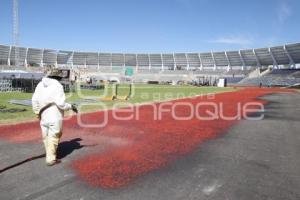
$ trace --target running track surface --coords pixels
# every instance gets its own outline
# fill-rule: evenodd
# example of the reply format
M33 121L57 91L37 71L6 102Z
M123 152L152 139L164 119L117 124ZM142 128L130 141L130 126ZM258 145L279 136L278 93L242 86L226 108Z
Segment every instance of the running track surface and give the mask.
M103 137L119 138L121 145L107 147L105 151L95 148L84 156L74 159L68 166L74 169L78 176L89 184L93 186L105 188L116 188L128 185L138 177L151 171L165 167L180 157L192 152L203 142L208 139L212 139L223 133L240 120L238 119L223 120L219 116L212 120L199 120L198 116L207 117L211 116L208 112L215 112L214 108L206 103L215 103L218 107L218 113L228 117L244 111L243 106L248 103L257 103L266 104L269 102L258 99L258 97L274 93L291 92L293 90L264 88L244 88L239 91L216 94L213 98L210 96L204 96L183 99L149 105L141 105L133 108L134 111L138 110L138 119L134 117L133 119L125 120L115 119L111 110L92 113L81 115L82 122L96 125L102 122L107 117L108 121L106 126L96 128L78 126L76 116L65 120L64 127L64 134L62 140L66 140L74 138L81 138L83 145L99 146L104 145L99 142ZM0 139L14 143L32 143L41 142L41 135L38 121L11 125L6 125L0 126ZM170 111L173 107L177 117L186 117L190 116L190 120L175 120ZM164 110L159 120L155 120L155 108ZM120 117L130 117L132 114L120 112L125 109L119 109L116 114ZM191 107L198 108L195 112L197 114L191 115ZM254 112L258 107L252 106L253 110L248 112ZM198 107L199 102L207 104ZM175 103L180 103L178 106L174 107Z

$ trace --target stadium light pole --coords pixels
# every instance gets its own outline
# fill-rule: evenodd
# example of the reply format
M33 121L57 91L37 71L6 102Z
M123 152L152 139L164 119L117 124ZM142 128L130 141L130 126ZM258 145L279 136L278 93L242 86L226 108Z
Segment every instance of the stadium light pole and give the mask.
M15 64L17 68L19 65L19 49L17 48L19 45L19 13L18 8L19 10L18 0L13 0L13 44L15 47L14 51L15 50L14 54L15 58Z

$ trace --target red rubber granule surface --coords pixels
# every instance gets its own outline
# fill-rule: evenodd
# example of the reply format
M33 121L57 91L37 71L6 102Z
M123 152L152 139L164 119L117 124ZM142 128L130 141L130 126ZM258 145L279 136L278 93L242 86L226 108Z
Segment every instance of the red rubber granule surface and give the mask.
M81 158L73 160L70 165L78 175L82 179L93 186L108 188L115 188L125 186L133 181L137 177L149 172L166 166L181 156L191 152L207 139L212 139L224 132L239 120L226 120L222 119L208 120L200 120L194 116L188 120L175 120L170 112L164 112L160 120L154 120L153 106L149 105L143 105L134 108L139 110L139 119L134 119L125 121L113 119L112 111L106 112L108 119L108 124L102 128L83 128L78 125L75 117L65 121L64 128L64 140L80 137L83 144L92 144L105 145L105 138L115 138L117 145L111 144L107 146L107 148L97 151L97 148ZM259 100L256 97L278 92L291 92L290 90L276 89L271 89L248 88L235 92L230 92L218 94L212 99L207 96L194 98L190 98L171 101L171 103L179 102L184 103L188 102L196 106L199 102L223 103L223 114L226 116L235 116L238 111L238 104L242 106L249 102L258 102L266 105L267 101ZM13 142L35 142L40 140L41 136L38 122L32 122L20 124L0 126L0 138ZM96 112L83 115L82 121L94 124L101 123L104 117L104 112ZM190 112L189 106L176 106L176 116L188 116ZM207 116L206 111L208 110L212 111L212 106L201 106L197 112L203 116ZM157 106L161 105L164 110L170 110L173 104L158 103L154 105ZM126 116L129 114L119 112L118 116Z

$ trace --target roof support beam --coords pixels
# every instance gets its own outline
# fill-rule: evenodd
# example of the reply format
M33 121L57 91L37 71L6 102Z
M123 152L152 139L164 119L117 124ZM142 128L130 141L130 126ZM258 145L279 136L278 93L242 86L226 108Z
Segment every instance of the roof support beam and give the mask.
M125 57L125 53L123 53L123 68L125 71L126 62Z
M271 48L268 49L273 61L273 67L274 65L277 69L278 68L278 64L272 52Z
M135 54L136 62L136 70L135 68L136 72L138 72L138 67L139 67L137 54Z
M255 57L257 64L257 68L261 68L261 64L257 55L255 49L253 49L253 53Z
M110 53L110 58L111 60L110 65L112 71L113 68L112 57L112 53Z
M201 57L201 54L199 52L198 57L199 55L200 67L200 71L203 71L203 65Z
M283 48L285 52L289 59L289 61L290 63L288 64L293 65L294 68L296 66L295 63L288 50L286 47L286 45L284 45Z
M74 64L73 59L74 55L74 51L72 51L70 58L69 58L71 62L71 68L74 69ZM68 64L68 61L67 62Z
M58 58L59 50L58 52L57 50L56 55L55 68L58 68Z
M199 70L202 70L200 69L201 65L201 61L200 56L197 52L197 56L199 61Z
M212 61L213 59L214 69L212 70L216 71L217 67L214 56L213 52L211 50Z
M225 56L228 63L227 70L228 71L230 71L232 69L231 64L226 51L225 52Z
M40 63L40 67L43 67L44 65L44 61L43 63L44 57L44 53L45 49L42 49L42 54Z
M84 61L84 68L87 69L87 56L85 54Z
M164 71L164 64L162 54L160 54L161 62L161 71Z
M149 67L149 71L150 71L152 67L151 64L150 54L148 54L148 59Z
M100 54L99 56L100 53L98 51L97 56L97 69L99 72L100 68L99 58Z
M177 67L175 57L175 53L173 53L173 66L174 64L173 68L174 72L176 69L176 65Z
M185 55L186 61L187 69L189 72L189 68L190 68L187 56L186 52Z
M9 48L9 51L7 61L7 65L10 66L11 64L10 59L12 47L11 45Z
M28 61L27 63L28 59L28 48L26 48L25 56L24 65L26 69L28 66ZM15 47L15 54L17 51L17 49L16 51L17 47ZM16 61L14 62L18 62L20 61ZM16 56L15 57L16 59Z
M245 61L241 53L241 50L239 50L239 53L240 59L242 63L242 70L244 70L246 66Z

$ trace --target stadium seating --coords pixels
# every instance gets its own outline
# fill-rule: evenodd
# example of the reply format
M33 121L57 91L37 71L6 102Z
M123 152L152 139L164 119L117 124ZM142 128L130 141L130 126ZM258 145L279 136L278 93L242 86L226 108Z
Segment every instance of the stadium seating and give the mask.
M285 45L267 48L250 49L235 51L207 52L199 53L169 53L161 54L157 53L153 54L104 53L92 52L79 52L44 49L17 47L12 46L0 45L0 65L15 65L16 57L19 65L27 64L35 66L44 66L50 64L54 64L72 66L76 65L91 66L125 66L136 67L139 69L143 69L172 70L176 69L185 70L213 70L220 69L225 70L237 68L244 69L247 67L256 67L274 65L272 66L283 65L294 65L300 63L300 43L294 43Z
M264 86L289 86L300 83L300 76L299 78L300 70L298 69L275 69L262 76L251 78L246 78L240 81L239 84L242 85L251 85L256 86L260 85L260 83Z
M249 78L248 75L251 71L272 66L275 68L280 68L277 66L289 66L295 68L300 62L300 43L295 43L267 48L249 49L233 51L229 51L194 53L153 53L149 54L143 53L139 54L127 53L82 52L74 51L68 51L19 47L3 45L0 45L0 63L2 70L13 70L18 69L34 71L36 70L43 71L43 67L54 65L61 68L69 68L81 70L85 72L117 76L121 79L125 74L126 69L129 68L133 71L131 75L133 80L143 81L147 80L168 81L172 81L190 79L200 77L220 77L227 78L227 83L236 83L257 85L264 79L264 84L281 85L291 84L298 81L296 79L300 77L300 73L294 74L294 70L278 71L274 70L261 77L255 77Z

